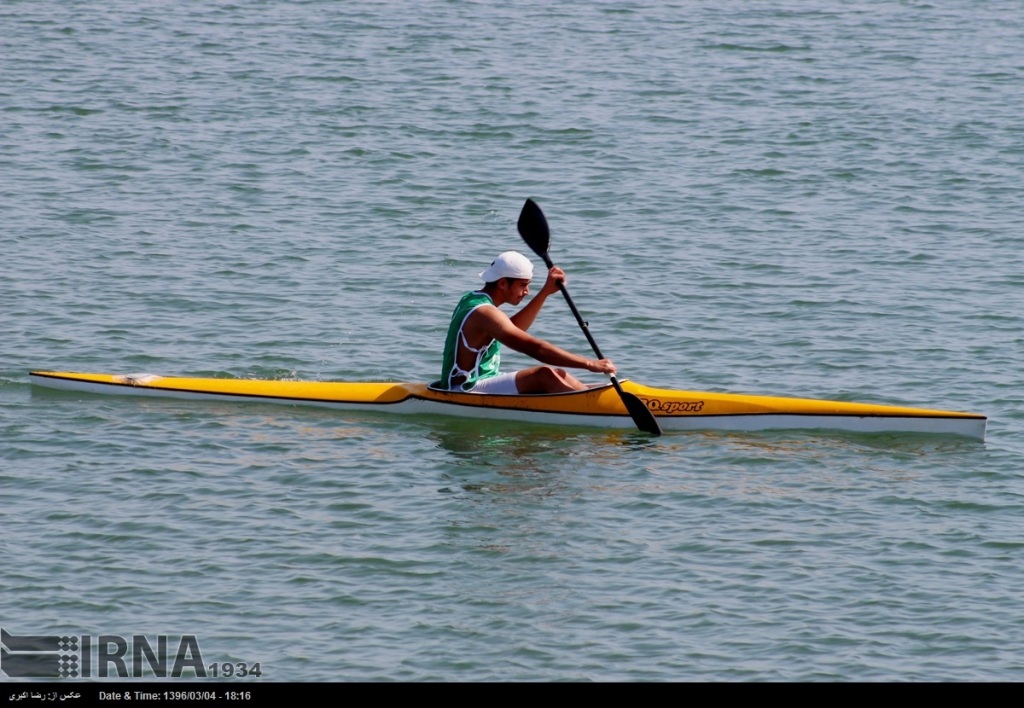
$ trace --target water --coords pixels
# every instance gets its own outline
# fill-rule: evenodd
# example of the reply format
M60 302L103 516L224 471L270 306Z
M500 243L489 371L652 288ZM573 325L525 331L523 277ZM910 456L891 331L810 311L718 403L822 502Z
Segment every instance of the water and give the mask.
M6 264L0 279L0 402L4 628L15 634L197 634L206 661L258 662L267 680L650 681L1020 680L1022 665L1022 300L1023 17L1016 2L585 3L347 2L138 3L6 2L0 12L0 191ZM421 380L436 377L450 309L496 252L521 247L514 224L526 196L542 204L553 230L552 253L602 348L626 377L659 386L857 400L978 411L990 415L989 440L800 432L641 435L274 407L99 397L32 389L30 368L325 380ZM583 354L588 347L564 305L552 299L532 331Z

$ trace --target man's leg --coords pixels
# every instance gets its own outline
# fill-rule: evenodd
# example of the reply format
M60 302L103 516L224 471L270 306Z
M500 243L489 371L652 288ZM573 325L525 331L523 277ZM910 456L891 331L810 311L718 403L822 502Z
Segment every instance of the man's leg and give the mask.
M589 388L573 376L562 369L553 368L548 366L539 366L518 371L516 377L516 385L520 394L555 393L582 390Z

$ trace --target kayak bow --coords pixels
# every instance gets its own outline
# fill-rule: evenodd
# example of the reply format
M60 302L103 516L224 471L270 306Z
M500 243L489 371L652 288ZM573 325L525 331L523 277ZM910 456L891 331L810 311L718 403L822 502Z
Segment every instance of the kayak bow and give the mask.
M607 428L634 428L633 420L612 384L575 392L533 395L492 395L436 390L423 383L355 383L170 377L148 374L120 375L37 371L29 373L32 384L55 389L92 393L225 401L244 401L312 406L336 409L454 416ZM752 395L660 389L621 380L622 389L644 402L665 430L709 430L752 431L778 429L825 429L858 432L925 433L957 435L984 440L988 418L980 414L885 405Z

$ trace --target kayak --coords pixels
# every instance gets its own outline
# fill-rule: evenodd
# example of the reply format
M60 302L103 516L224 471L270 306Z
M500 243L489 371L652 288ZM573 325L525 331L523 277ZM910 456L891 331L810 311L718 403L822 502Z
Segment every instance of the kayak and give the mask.
M489 395L438 390L427 384L383 382L362 383L174 377L149 374L107 374L34 371L29 374L33 385L75 392L221 401L242 401L324 407L332 409L429 415L442 415L564 425L630 429L635 426L618 393L610 384L570 393L523 395ZM661 389L621 380L623 390L638 397L652 411L664 430L697 430L754 431L780 429L821 429L870 433L927 433L963 436L980 440L985 438L987 417L980 414L885 405L767 396Z

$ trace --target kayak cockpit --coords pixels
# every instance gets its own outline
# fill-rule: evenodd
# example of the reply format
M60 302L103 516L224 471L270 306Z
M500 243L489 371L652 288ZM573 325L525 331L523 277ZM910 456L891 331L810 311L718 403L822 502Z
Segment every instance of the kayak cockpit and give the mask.
M454 391L443 387L440 379L426 384L425 388L429 391L444 394L462 394L476 396L490 396L498 398L535 398L557 396L571 396L585 394L597 390L613 388L611 383L588 384L587 390L548 393L509 394L495 393L479 393L471 391Z

